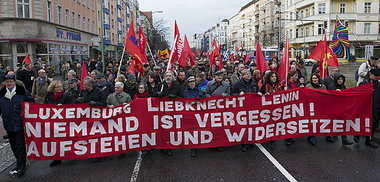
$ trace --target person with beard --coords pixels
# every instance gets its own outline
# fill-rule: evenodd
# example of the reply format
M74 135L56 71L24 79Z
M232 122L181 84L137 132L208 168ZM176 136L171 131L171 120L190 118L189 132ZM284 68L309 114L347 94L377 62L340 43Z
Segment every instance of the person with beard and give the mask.
M177 81L181 88L182 93L186 88L187 87L186 74L185 70L181 69L183 70L181 70L178 72Z
M310 83L309 83L304 87L309 88L324 90L327 90L326 86L322 84L322 81L318 73L313 73L310 78ZM317 142L316 137L314 136L310 136L309 135L308 140L311 144L311 145L315 145ZM327 136L326 139L328 142Z
M242 79L238 80L234 86L233 84L232 95L238 95L242 96L246 93L258 93L259 89L256 81L252 78L250 70L246 69L242 69L241 72ZM242 144L242 152L246 152L248 147L248 144Z
M183 97L183 93L179 84L175 81L175 77L173 72L171 71L166 71L164 75L164 79L163 86L161 90L157 92L157 97L167 97L170 99L178 97ZM173 154L171 149L167 149L167 153L170 157Z

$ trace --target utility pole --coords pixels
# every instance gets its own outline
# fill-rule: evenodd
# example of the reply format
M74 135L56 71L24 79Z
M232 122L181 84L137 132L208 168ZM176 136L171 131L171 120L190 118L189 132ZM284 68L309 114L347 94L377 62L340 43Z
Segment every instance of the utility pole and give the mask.
M278 23L279 21L278 25L279 25L278 31L279 29L278 34L278 59L280 59L280 55L281 51L280 49L281 41L281 12L282 14L281 9L281 2L280 0L276 0L276 5L278 5L279 11L279 20Z
M104 74L105 67L104 52L104 20L103 16L104 10L103 12L104 6L104 0L102 0L101 7L101 30L100 34L101 38L101 51L102 67L102 71Z

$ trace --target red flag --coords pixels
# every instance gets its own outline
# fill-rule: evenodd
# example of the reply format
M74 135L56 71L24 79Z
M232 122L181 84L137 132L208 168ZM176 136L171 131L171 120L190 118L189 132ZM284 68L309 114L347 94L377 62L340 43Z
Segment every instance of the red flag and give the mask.
M135 67L134 69L135 65L134 67L135 63L134 65L135 60L132 59L127 72L131 74L135 75Z
M247 52L245 60L245 64L248 62L250 57L249 58L249 53Z
M143 62L146 63L147 63L147 60L145 52L145 48L147 41L144 34L142 29L140 25L139 27L139 47L140 51L143 56Z
M219 71L223 69L223 63L221 55L221 53L219 53Z
M257 42L256 53L256 62L257 66L256 68L261 71L260 72L262 75L267 69L268 71L268 67L263 54L260 46L259 41Z
M336 55L328 45L327 47L327 55L326 53L327 58L326 58L327 60L327 64L334 67L339 67L338 60Z
M243 47L242 42L236 49L236 52L239 48Z
M192 65L196 64L195 63L194 59L192 55L192 52L189 45L186 35L185 34L184 44L182 54L178 62L179 62L179 66L180 64L184 69L187 63L187 58L190 57L193 61Z
M233 52L230 56L231 60L232 65L235 61L234 62L234 57Z
M288 35L287 35L285 47L283 51L283 58L282 58L278 73L279 79L280 83L281 82L286 79L289 69L289 39Z
M126 40L125 46L128 53L132 55L135 59L141 62L143 62L144 56L142 55L140 50L138 46L138 42L139 42L136 38L133 26L133 21L131 18L131 21L129 29Z
M181 55L183 51L183 42L180 37L180 33L176 22L175 20L175 33L174 35L178 37L178 39L175 45L175 49L173 50L175 50L174 54L174 58L179 62L179 60L181 57Z
M84 77L85 79L88 75L89 77L89 74L86 66L85 61L82 61L82 70L81 77L80 90L84 89L83 88L84 82Z
M214 37L213 44L211 49L210 60L210 65L213 65L215 61L215 58L217 55L218 48Z
M321 56L323 49L323 42L324 41L320 40L317 45L309 56L309 58L315 60L319 60Z
M143 77L145 76L145 72L143 68L143 63L137 60L137 62L135 59L135 67L142 77Z
M320 56L319 68L320 74L320 76L323 80L326 76L327 78L327 67L328 69L327 63L327 59L326 61L325 56L327 53L328 46L327 44L326 35L325 33L325 38L323 42L322 54Z
M30 56L28 53L27 55L24 59L23 62L28 63L31 65L31 69L32 67L32 65L31 61Z
M204 49L204 47L200 53L200 57L204 56L203 55Z

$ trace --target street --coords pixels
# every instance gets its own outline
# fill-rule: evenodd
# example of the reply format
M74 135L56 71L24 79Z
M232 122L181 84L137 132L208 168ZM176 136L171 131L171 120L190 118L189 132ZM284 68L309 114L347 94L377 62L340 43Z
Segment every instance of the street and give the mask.
M334 137L335 143L327 143L324 137L318 137L318 142L316 146L312 146L303 138L295 138L296 142L290 146L286 146L284 141L277 141L275 150L269 149L268 144L264 143L264 147L283 168L279 170L278 165L274 165L262 151L255 145L244 153L240 151L240 146L227 147L221 152L210 149L197 149L197 157L191 157L189 149L174 150L172 158L161 152L157 150L152 150L151 154L142 159L140 168L135 167L138 157L138 152L127 153L125 158L120 159L116 156L105 157L98 163L94 163L89 159L82 160L64 161L60 165L53 168L49 167L49 161L31 161L24 176L20 178L11 176L7 173L12 166L0 174L0 181L50 181L54 178L54 181L131 181L132 174L136 174L136 181L289 181L284 175L288 172L291 177L298 181L377 181L380 177L378 170L380 166L380 150L365 146L363 137L360 143L345 147L340 143L340 138Z

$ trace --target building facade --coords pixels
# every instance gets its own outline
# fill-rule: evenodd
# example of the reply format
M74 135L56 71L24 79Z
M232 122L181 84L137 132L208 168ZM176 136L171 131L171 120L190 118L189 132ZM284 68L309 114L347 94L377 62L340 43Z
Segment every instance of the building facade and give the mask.
M124 44L128 31L132 17L135 30L136 33L140 22L139 20L140 14L138 1L134 0L97 0L99 4L101 4L104 6L99 6L98 11L98 24L100 25L98 29L99 32L103 31L104 55L105 59L117 59L121 56ZM99 21L103 18L103 22ZM103 37L101 37L99 33L99 39ZM102 48L98 47L98 51Z
M333 36L337 17L348 28L351 54L356 56L358 58L364 58L364 45L374 45L376 51L380 51L379 20L380 20L379 7L379 0L354 0L350 1L340 0L285 0L284 4L286 10L283 14L285 18L284 22L286 25L286 31L289 35L290 41L291 52L293 56L307 57L311 53L312 49L324 35L326 33L328 41L331 41Z
M45 64L52 65L55 69L62 61L77 60L81 60L90 56L92 44L92 39L97 37L98 33L96 17L97 4L95 0L17 0L2 0L0 10L0 62L14 69L17 64L22 62L28 53L34 63L36 58L40 58Z

